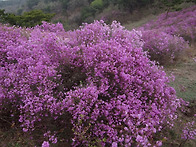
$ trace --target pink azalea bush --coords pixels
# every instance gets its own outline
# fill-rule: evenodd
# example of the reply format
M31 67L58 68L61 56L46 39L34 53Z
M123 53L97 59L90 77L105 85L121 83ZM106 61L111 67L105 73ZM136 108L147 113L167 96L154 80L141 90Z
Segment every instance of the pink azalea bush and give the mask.
M152 61L153 60L158 61L159 63L163 65L168 64L173 64L174 62L175 61L179 59L179 57L183 55L189 47L189 43L191 43L195 41L196 31L196 6L194 6L178 12L174 12L164 13L159 16L156 20L153 20L139 28L137 29L141 31L142 31L142 38L144 42L144 50L149 52L149 55Z
M174 61L178 60L185 52L188 49L189 45L187 41L186 41L181 37L180 37L173 35L157 30L146 30L148 31L143 31L142 38L144 41L145 42L143 48L146 52L147 50L151 60L159 61L158 62L162 65L170 64L174 63Z
M118 23L114 21L111 25L107 25L102 21L96 21L91 24L86 24L76 31L64 32L61 24L54 25L46 24L29 29L13 28L5 26L0 26L0 40L2 45L0 48L1 55L0 80L0 112L2 116L12 116L12 121L19 122L24 132L29 133L37 133L42 134L40 145L49 147L49 143L56 143L60 139L72 144L74 146L82 145L87 146L93 145L98 146L161 146L162 142L153 138L156 133L160 132L165 124L172 125L172 120L176 118L175 111L180 106L180 102L176 97L175 90L168 85L169 79L164 71L151 61L143 50L143 44L140 31L130 31L126 30ZM13 34L10 35L10 29Z
M194 141L196 138L196 132L195 121L190 122L186 123L182 131L183 131L181 138L185 140L193 139Z
M142 25L142 29L147 30L157 29L160 31L162 31L172 35L174 35L182 37L186 40L191 41L189 42L194 41L196 40L195 35L196 37L196 6L191 6L193 7L190 7L181 11L172 12L166 13L161 14L156 20L153 20L143 26Z

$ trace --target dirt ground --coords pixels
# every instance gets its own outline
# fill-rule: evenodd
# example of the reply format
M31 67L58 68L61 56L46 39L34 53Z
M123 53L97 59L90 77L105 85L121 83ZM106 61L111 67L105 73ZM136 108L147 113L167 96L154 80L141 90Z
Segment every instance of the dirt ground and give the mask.
M167 137L168 138L163 145L165 147L195 147L196 145L196 140L189 140L185 141L181 139L181 135L184 124L188 122L189 121L195 121L196 124L196 118L194 115L196 114L196 44L192 44L185 54L178 63L175 64L164 68L166 72L168 75L173 74L175 77L175 81L171 82L170 85L175 88L177 96L190 103L189 106L185 107L185 112L179 111L178 112L179 118L176 122L174 129L167 129L164 133ZM196 125L195 126L194 130L195 128L196 130Z

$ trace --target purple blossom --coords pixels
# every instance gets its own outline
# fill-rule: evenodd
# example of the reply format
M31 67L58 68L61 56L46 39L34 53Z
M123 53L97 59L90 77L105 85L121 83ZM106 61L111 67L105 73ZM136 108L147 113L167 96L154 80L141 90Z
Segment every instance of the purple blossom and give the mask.
M113 142L112 145L112 147L118 147L118 144L115 142Z
M153 60L157 61L161 64L163 65L167 64L171 64L181 56L182 56L189 47L188 42L186 41L181 37L180 37L166 33L164 31L156 29L151 29L153 30L149 30L143 31L143 34L142 39L144 40L144 44L143 49L146 51L148 51L148 55L149 55L151 60Z
M172 12L166 13L164 13L157 17L157 19L151 21L140 28L140 29L145 30L151 30L153 29L162 31L169 34L178 36L182 37L186 40L193 41L195 40L196 29L195 25L196 27L196 6L191 6L193 7L190 7L181 11Z
M174 12L164 13L159 16L154 20L151 21L136 30L140 30L142 33L142 38L144 42L144 50L147 51L150 58L152 60L158 61L159 63L163 65L168 64L173 64L173 62L179 59L186 51L189 47L190 43L194 42L196 34L196 5L178 12Z
M183 131L181 138L185 140L189 140L190 139L195 140L196 138L196 132L195 121L190 122L186 123L182 131Z
M44 141L42 144L42 147L49 147L50 145L48 141Z

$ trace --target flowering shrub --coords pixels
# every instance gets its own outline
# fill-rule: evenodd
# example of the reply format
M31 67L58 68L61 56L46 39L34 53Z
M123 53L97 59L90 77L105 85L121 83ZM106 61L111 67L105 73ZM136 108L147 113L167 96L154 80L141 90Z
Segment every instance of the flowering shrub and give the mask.
M17 90L13 87L17 80L17 73L16 73L11 72L15 69L17 61L15 58L12 58L8 55L18 51L14 49L22 44L22 42L27 40L27 38L22 35L23 31L21 28L8 27L6 26L0 25L0 84L1 82L0 91L0 111L6 114L8 110L9 111L14 114L17 106L18 108L17 95L15 95ZM17 72L19 73L23 72L21 71L23 70L19 71ZM14 105L12 107L12 104L16 104ZM23 52L21 49L21 53Z
M142 25L142 29L146 30L157 29L165 32L169 34L183 37L186 40L190 41L194 41L196 40L195 35L196 37L196 6L195 6L188 8L181 11L165 13L161 14L156 20L151 21L143 26Z
M149 60L145 52L143 52L143 41L141 41L141 32L137 31L127 31L118 23L114 21L111 25L107 25L102 21L96 21L91 24L86 24L79 29L71 32L64 32L59 25L55 25L51 29L51 25L46 23L31 29L23 30L23 34L19 32L20 28L11 28L5 26L1 26L0 39L3 45L0 49L4 54L1 58L1 66L0 71L1 75L0 84L1 97L0 102L0 114L13 116L13 121L19 121L24 132L38 132L43 135L40 145L49 147L49 143L56 143L59 138L75 146L81 144L85 146L93 145L98 146L149 146L153 145L157 146L161 146L162 142L153 138L154 135L160 131L165 124L172 124L172 120L176 118L175 111L180 106L180 102L176 97L175 91L172 87L168 86L169 80L165 72ZM10 39L10 43L6 43L4 36L8 35L10 28L15 35L15 39Z
M188 43L191 42L195 41L196 31L196 14L196 6L193 6L182 11L176 12L163 13L155 20L151 21L148 23L137 29L141 31L142 31L142 38L144 42L144 50L148 50L151 60L157 61L161 64L170 64L179 59L180 55L183 55L188 47L189 47Z
M65 31L62 24L61 23L53 24L48 23L43 21L42 23L43 24L39 26L39 25L34 27L34 28L39 29L43 31L53 32L57 33L64 32Z
M153 60L157 61L161 64L170 64L174 62L175 60L179 59L179 57L183 55L188 48L189 47L188 42L187 42L181 37L180 37L163 32L162 32L159 30L146 30L148 31L143 31L142 39L143 39L145 43L144 44L143 49L147 51L148 51L151 60Z
M196 128L194 127L195 125L194 126L195 121L191 121L193 122L188 122L183 129L183 133L181 137L182 137L182 139L186 140L190 139L194 139L192 140L196 139Z
M42 147L49 147L49 142L45 141L42 143Z

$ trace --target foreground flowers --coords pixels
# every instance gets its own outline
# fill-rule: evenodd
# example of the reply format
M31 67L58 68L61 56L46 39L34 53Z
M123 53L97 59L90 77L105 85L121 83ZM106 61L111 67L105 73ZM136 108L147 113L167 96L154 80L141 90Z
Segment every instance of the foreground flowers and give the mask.
M164 71L155 65L155 63L149 60L142 48L143 44L141 32L137 31L127 31L118 23L114 21L111 25L107 25L102 21L96 21L91 24L86 24L76 31L64 32L62 24L52 25L45 23L41 26L30 29L25 29L1 26L0 39L2 45L0 48L1 56L0 81L1 87L0 112L2 116L8 115L13 116L11 120L20 122L24 132L40 132L43 136L44 140L40 140L43 146L49 145L46 139L51 143L56 143L60 139L74 146L81 144L85 146L91 145L102 146L141 146L162 145L161 141L154 138L155 134L160 132L165 124L172 125L172 120L176 118L175 111L180 106L180 102L176 97L175 91L172 87L168 86L169 80Z

